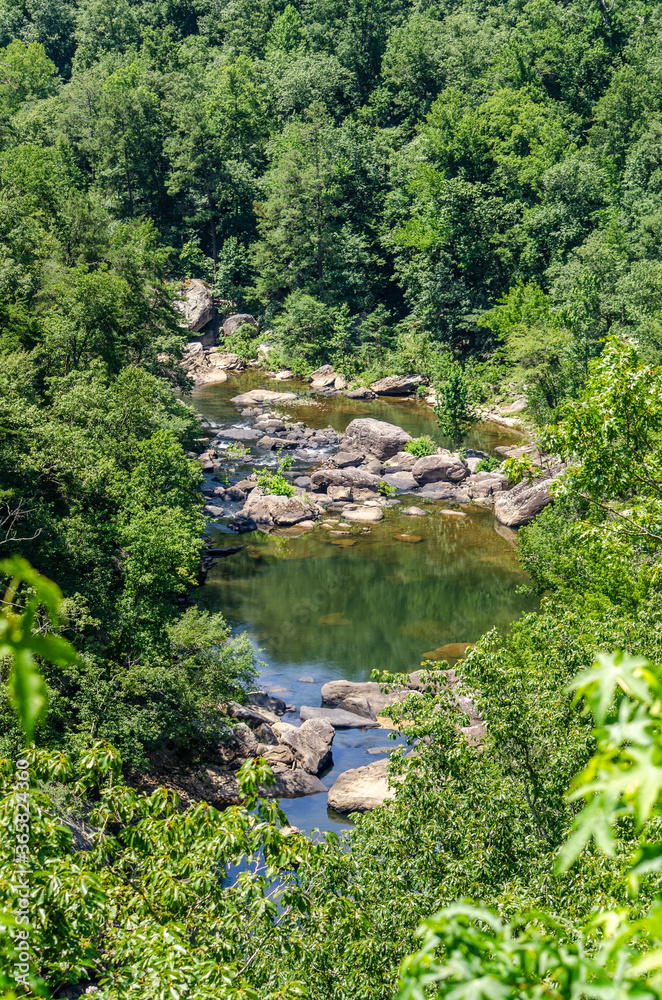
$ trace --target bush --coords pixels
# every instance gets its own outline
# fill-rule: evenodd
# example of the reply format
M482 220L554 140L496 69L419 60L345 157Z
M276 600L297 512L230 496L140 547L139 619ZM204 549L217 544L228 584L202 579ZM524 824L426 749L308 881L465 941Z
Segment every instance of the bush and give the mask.
M410 441L405 445L404 450L418 458L426 457L435 453L437 449L437 446L430 436L426 435Z
M475 473L486 471L487 472L491 472L501 467L502 461L494 456L489 456L491 457L481 459L474 470Z
M237 354L245 360L255 360L258 356L257 348L259 341L259 334L257 329L250 323L244 323L232 334L226 338L223 345L224 349Z
M254 470L257 477L258 486L265 495L280 495L290 497L296 495L296 490L284 477L280 468L276 471L264 469L260 471Z

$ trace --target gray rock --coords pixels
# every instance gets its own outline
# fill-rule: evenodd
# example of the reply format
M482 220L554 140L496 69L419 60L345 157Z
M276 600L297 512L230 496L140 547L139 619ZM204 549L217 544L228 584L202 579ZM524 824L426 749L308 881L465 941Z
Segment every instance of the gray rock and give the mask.
M241 325L248 324L257 327L256 319L250 314L233 314L224 321L223 328L223 333L226 338L234 334Z
M348 426L342 440L342 451L351 451L368 452L382 462L398 453L411 438L403 429L393 424L367 417L354 419Z
M275 784L269 787L267 793L269 797L277 798L295 798L327 792L326 788L320 779L304 770L299 768L292 770L285 769L281 770L274 768Z
M530 484L526 481L519 484L509 491L499 495L495 503L494 511L496 519L503 525L512 528L518 528L528 524L549 504L553 501L549 488L551 480L547 478Z
M309 380L311 382L319 381L331 377L331 382L335 377L334 366L330 364L326 364L317 369L310 375Z
M279 737L280 743L290 748L296 759L306 771L312 774L317 774L326 766L332 762L331 749L335 733L334 727L328 720L320 718L312 718L305 721L299 728L291 727L281 733Z
M342 469L351 466L356 466L365 459L365 455L360 452L354 452L340 451L333 457L332 461L336 468Z
M213 301L210 291L200 279L190 279L180 293L181 297L175 300L175 308L181 313L192 332L199 332L214 316L214 308Z
M355 714L365 714L374 719L381 713L387 705L403 701L413 692L411 688L396 688L388 693L382 692L377 682L353 682L342 679L328 682L323 685L321 692L324 705L355 712ZM356 711L363 701L366 706L367 712Z
M412 468L412 475L420 486L440 482L456 485L464 481L469 474L467 467L459 460L452 456L440 455L431 455L418 460Z
M298 476L293 480L293 484L303 489L308 489L311 485L311 478L308 476Z
M408 395L416 391L417 387L423 382L422 376L389 376L371 384L370 388L376 395L393 395L395 396Z
M382 480L389 485L394 487L399 490L404 491L410 491L418 488L418 483L410 472L403 471L392 473L387 473L382 476Z
M383 519L383 512L380 507L347 505L343 510L343 517L348 521L355 523L375 523Z
M340 469L334 469L330 468L320 469L311 474L311 489L316 492L326 492L330 486L343 486L351 489L362 488L379 489L379 476L373 474L364 470L351 467Z
M246 427L228 427L218 431L215 438L219 440L242 441L255 441L260 436L258 431L252 428Z
M258 691L254 691L247 694L249 708L264 709L279 716L284 714L286 710L286 704L284 700L264 692Z
M264 450L275 450L295 448L297 443L296 441L291 441L285 438L281 438L265 435L258 439L256 443L257 447Z
M289 497L277 495L263 495L259 489L254 489L249 496L241 512L242 517L248 518L261 525L287 527L306 520L316 520L318 514L315 507L305 503L299 496Z
M208 516L215 517L219 517L223 516L224 512L224 508L210 504L206 504L203 510L203 513Z
M484 498L502 492L508 488L508 480L501 474L496 472L490 473L485 471L469 476L463 485L470 491L472 498ZM469 459L468 462L477 460Z
M415 456L405 451L400 451L386 462L386 471L411 471L418 460Z
M358 387L346 393L348 399L373 399L377 394L367 387Z
M295 393L287 392L280 392L264 389L255 389L234 397L230 400L237 406L250 406L265 403L279 403L291 401L297 398Z
M405 516L416 517L427 516L427 512L421 508L416 506L411 506L402 512Z
M338 777L328 793L328 806L338 812L345 814L370 811L382 805L387 801L395 797L395 790L388 784L387 775L388 757L361 767L346 771Z
M209 353L209 362L216 367L224 370L237 371L243 371L246 367L246 361L236 353L219 351L217 348L212 348Z
M317 708L309 706L301 706L299 713L300 717L304 722L314 719L321 719L327 721L336 729L369 728L378 728L379 724L374 721L340 709L322 708Z

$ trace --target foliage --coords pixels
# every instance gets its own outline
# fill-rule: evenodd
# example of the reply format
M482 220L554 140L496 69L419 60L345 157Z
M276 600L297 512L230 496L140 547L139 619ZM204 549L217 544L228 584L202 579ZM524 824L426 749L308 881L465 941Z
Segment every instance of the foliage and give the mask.
M502 467L502 460L493 455L487 458L481 458L477 464L474 471L475 473L484 472L492 472Z
M435 384L437 399L433 409L437 417L443 434L451 438L454 449L458 448L463 438L478 418L474 403L474 394L469 380L459 364L454 364L449 369L445 380Z
M405 444L404 450L418 458L425 457L435 453L437 449L437 446L430 436L425 435L421 437L413 439Z
M297 491L295 487L286 479L283 473L291 468L292 464L292 460L290 456L281 456L279 451L278 460L278 464L276 470L265 467L259 470L255 469L253 471L257 478L258 487L264 495L279 495L289 497L295 496Z
M397 491L397 488L391 484L387 483L385 480L381 479L379 483L379 492L384 496L388 498L392 497Z

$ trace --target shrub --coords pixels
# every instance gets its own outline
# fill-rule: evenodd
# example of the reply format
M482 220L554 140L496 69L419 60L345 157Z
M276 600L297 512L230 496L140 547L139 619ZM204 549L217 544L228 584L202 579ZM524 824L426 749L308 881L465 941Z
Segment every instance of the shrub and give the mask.
M489 456L491 457L481 459L474 470L476 473L484 471L491 472L501 467L502 461L494 456Z
M421 437L413 439L405 445L404 450L418 458L426 457L435 453L437 449L437 445L430 436L426 435Z
M257 477L258 486L265 495L280 495L290 497L296 495L296 489L284 478L280 466L277 471L264 469L260 471L254 470Z

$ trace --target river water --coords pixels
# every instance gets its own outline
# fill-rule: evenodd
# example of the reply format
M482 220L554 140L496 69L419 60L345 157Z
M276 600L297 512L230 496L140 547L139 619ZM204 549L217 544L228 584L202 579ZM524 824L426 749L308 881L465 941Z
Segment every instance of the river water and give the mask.
M346 536L334 535L321 525L302 535L251 533L236 537L219 521L209 528L215 545L243 544L241 553L219 560L198 596L200 606L222 612L235 632L247 631L263 664L260 686L296 706L283 720L297 722L300 705L320 705L320 685L331 679L369 680L372 669L417 670L426 654L447 643L471 642L494 626L505 628L524 611L534 608L533 599L517 592L526 579L511 544L496 532L491 511L466 507L467 518L445 517L439 512L446 504L405 497L400 505L387 510L384 520L372 526L352 525ZM442 445L449 445L440 434L432 411L425 404L410 400L351 401L343 397L313 397L301 383L274 383L250 372L221 384L194 389L193 404L205 418L221 425L243 423L230 397L258 386L299 393L297 402L277 405L278 413L313 427L331 426L341 433L356 416L371 416L397 424L415 436L429 434ZM380 759L368 750L388 752L394 745L385 729L336 731L333 749L334 767L321 778L328 789L342 771ZM326 794L281 802L291 822L305 830L342 830L347 821L327 811ZM485 450L521 440L509 430L481 423L467 440L467 446ZM235 482L260 461L274 461L273 452L265 456L254 449L242 463L228 466L230 481ZM410 518L399 512L413 502L427 511L428 517ZM399 534L413 535L418 541L400 541Z

